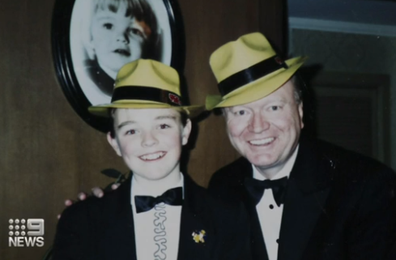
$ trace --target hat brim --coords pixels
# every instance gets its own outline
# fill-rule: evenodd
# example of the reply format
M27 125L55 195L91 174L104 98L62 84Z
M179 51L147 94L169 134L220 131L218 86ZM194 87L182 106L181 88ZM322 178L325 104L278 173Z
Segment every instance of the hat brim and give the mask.
M216 108L227 107L245 104L258 100L270 94L286 83L295 73L303 64L307 57L299 57L293 58L284 62L288 65L288 69L281 69L276 71L257 80L243 86L223 97L219 95L208 95L206 99L206 109L211 110Z
M174 106L167 104L159 102L150 101L134 100L122 100L109 104L98 105L89 107L88 110L91 114L103 117L110 117L109 109L167 109L169 108L179 110L179 109L184 111L192 118L197 116L204 111L204 106L197 105L187 106Z

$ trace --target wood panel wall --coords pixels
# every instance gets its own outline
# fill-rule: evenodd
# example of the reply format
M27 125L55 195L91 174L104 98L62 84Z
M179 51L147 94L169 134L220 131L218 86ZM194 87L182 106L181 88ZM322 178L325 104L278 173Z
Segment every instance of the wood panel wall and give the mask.
M56 215L64 209L63 202L65 198L73 198L81 190L89 191L91 187L98 185L103 186L112 181L98 173L103 169L110 167L126 171L121 159L117 157L108 145L103 134L92 128L80 119L66 100L55 76L51 50L51 23L54 0L33 1L29 0L1 1L0 10L0 106L0 260L40 259L52 243L57 221ZM213 0L209 1L179 0L184 20L186 39L186 63L185 70L191 103L203 103L206 93L217 93L216 84L208 65L209 56L217 47L246 33L260 30L264 30L271 40L283 48L280 30L282 26L282 7L279 0ZM206 186L214 170L236 158L237 154L230 145L224 131L224 124L221 117L211 115L206 120L199 123L199 134L190 156L188 171L199 184ZM8 248L8 222L9 218L43 218L45 222L45 246L41 248Z

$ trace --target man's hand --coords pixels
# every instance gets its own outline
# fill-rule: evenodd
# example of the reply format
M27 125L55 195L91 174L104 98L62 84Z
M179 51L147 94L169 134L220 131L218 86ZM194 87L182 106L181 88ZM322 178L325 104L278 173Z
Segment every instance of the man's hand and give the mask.
M90 196L94 196L98 198L102 198L104 196L104 192L102 188L98 187L95 187L91 189L92 195L88 195L87 193L83 192L78 193L77 197L77 201L83 201ZM70 199L66 199L64 202L65 206L68 207L72 205L72 204L76 202ZM120 185L122 183L115 183L110 186L112 190L116 190ZM58 214L57 218L60 219L61 215L62 214Z

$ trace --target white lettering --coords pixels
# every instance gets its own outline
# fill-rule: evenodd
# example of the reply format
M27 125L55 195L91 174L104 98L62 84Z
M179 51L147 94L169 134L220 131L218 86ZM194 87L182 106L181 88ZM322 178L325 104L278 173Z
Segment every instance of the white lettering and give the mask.
M29 231L26 233L30 236L43 236L44 234L44 219L28 219L27 222L27 227Z
M44 237L9 237L9 247L32 247L36 246L39 247L43 247L44 245Z
M36 241L36 237L24 237L25 239L25 243L27 247L32 247L34 246Z
M14 246L14 247L18 247L17 242L17 237L9 237L9 247Z
M37 237L36 244L37 247L43 247L44 245L44 237Z

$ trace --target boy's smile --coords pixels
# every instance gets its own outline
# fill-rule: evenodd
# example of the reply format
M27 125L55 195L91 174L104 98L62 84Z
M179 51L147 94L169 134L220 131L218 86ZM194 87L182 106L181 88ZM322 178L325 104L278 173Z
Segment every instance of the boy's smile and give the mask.
M115 130L115 139L108 133L108 140L111 145L119 156L123 158L126 164L134 174L134 177L139 181L150 182L162 180L163 181L174 178L180 174L179 161L182 149L182 145L186 144L191 130L191 123L188 119L186 126L182 126L180 118L180 111L170 109L116 109L113 115Z
M144 161L152 161L157 160L163 158L166 154L166 152L161 151L161 152L146 154L138 157Z
M129 48L118 48L114 50L114 52L125 56L129 57L131 54L129 50Z

